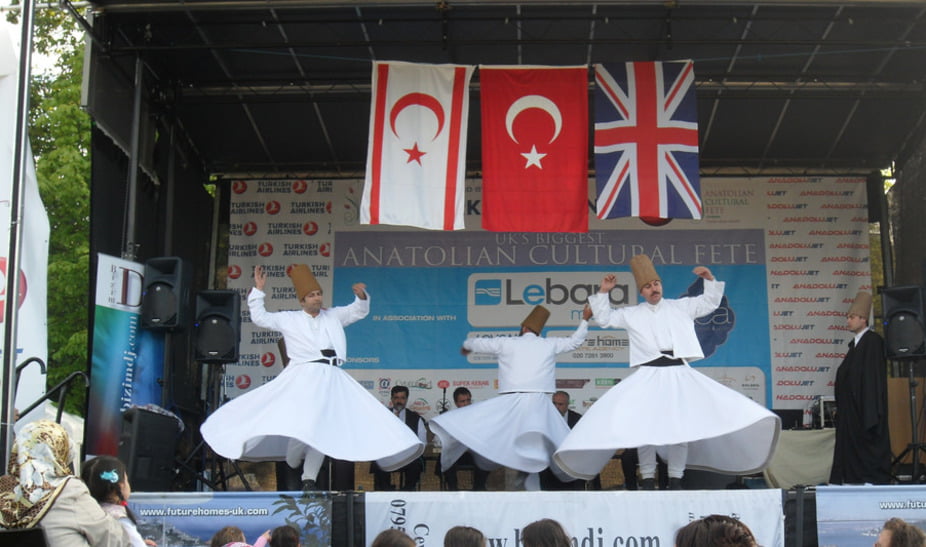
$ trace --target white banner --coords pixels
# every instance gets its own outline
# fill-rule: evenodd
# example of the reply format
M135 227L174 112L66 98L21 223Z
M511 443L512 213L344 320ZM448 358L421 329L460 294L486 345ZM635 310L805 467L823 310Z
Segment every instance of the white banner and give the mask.
M673 545L676 531L693 520L712 514L720 514L739 519L751 529L761 546L769 547L784 546L784 520L780 490L745 490L648 492L607 491L593 492L402 492L366 493L366 546L381 531L388 528L402 529L422 547L443 545L444 534L455 525L473 526L485 534L489 547L515 547L520 545L521 528L544 517L558 520L573 539L573 545L584 547Z
M47 270L49 225L47 216L39 194L31 151L29 147L26 165L21 166L27 173L22 195L23 217L20 228L22 240L21 253L17 258L19 269L18 319L15 361L17 365L30 358L37 357L44 362L47 358ZM18 66L17 56L6 32L0 32L0 182L0 223L4 228L0 239L0 325L7 326L1 310L9 296L5 294L7 281L10 234L12 220L12 164L15 153L15 135L17 108ZM37 365L33 364L23 369L16 392L15 407L20 410L30 405L45 393L45 375ZM44 416L40 407L33 416L40 418Z

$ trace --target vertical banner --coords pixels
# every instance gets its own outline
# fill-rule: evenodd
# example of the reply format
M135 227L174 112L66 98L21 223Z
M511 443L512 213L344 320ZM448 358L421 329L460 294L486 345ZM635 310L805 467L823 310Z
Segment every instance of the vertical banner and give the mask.
M6 298L14 297L18 302L18 320L16 348L0 348L1 351L16 351L15 365L34 357L47 361L47 282L49 223L39 193L31 151L26 142L28 162L22 166L26 176L22 195L21 254L17 257L19 268L19 294L14 296L5 294L7 278L11 273L8 268L8 247L13 213L11 200L12 186L12 164L14 153L17 101L18 60L8 36L4 33L0 40L0 182L0 224L3 228L0 238L0 326L7 327L6 318L2 316ZM18 386L14 386L16 396L15 407L20 410L30 405L45 393L45 375L37 365L29 365L22 371ZM40 407L34 416L43 417Z
M159 381L163 376L164 342L163 333L140 328L144 265L102 254L98 257L97 281L95 294L94 329L92 337L91 382L85 433L86 451L88 455L117 455L119 437L122 427L122 412L134 405L161 404L161 390Z

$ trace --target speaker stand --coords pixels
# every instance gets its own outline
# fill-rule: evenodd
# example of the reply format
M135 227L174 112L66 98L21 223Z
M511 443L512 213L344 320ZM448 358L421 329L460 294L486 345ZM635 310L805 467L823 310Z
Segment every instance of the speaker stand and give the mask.
M239 466L237 461L222 457L210 449L204 440L200 440L187 457L176 461L178 467L190 473L194 478L214 491L227 490L229 480L235 477L239 477L246 491L253 490ZM219 407L221 380L224 373L224 363L212 363L206 362L207 376L206 382L207 388L207 417ZM226 473L226 464L232 467L233 473ZM201 462L199 466L193 465L197 461Z
M908 382L910 409L911 433L911 441L900 455L895 458L892 464L892 469L896 467L907 455L912 453L912 466L911 483L917 484L922 482L923 478L920 474L920 452L926 452L926 444L920 442L918 432L920 423L918 419L916 401L917 403L916 389L919 384L915 378L915 370L914 361L908 360L906 362L908 369Z

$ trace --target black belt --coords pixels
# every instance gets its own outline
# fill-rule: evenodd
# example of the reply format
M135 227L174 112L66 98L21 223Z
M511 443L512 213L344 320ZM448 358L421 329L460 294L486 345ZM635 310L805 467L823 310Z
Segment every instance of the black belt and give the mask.
M671 366L675 366L684 364L684 361L681 359L671 358L667 356L660 356L660 357L649 362L641 364L640 366L653 366L660 367Z
M332 366L338 366L339 359L336 356L331 358L325 358L313 360L308 362L315 363L321 363L326 364Z

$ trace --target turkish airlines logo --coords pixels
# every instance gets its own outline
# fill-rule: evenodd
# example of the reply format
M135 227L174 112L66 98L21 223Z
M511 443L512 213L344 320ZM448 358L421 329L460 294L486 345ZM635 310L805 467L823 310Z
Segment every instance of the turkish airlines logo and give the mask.
M267 367L271 367L275 364L276 360L275 354L271 352L267 352L261 355L261 362L262 366Z
M293 192L297 194L301 194L305 193L308 187L308 183L304 180L297 180L293 182L292 187Z
M330 256L331 248L331 244L329 243L325 243L320 246L319 253L321 256L328 257Z
M7 257L0 257L0 276L2 276L2 286L0 286L0 324L5 320L6 298L7 274ZM20 269L19 276L19 284L18 289L19 295L17 305L17 309L21 308L26 296L27 290L27 284L25 276Z
M242 374L235 378L235 386L239 389L245 389L249 388L251 384L251 380L250 376Z
M274 215L278 214L281 210L281 206L279 202L274 200L266 202L265 208L265 212L270 215Z
M229 265L227 270L227 274L230 279L237 279L241 276L242 272L241 266L236 265Z
M309 236L314 235L318 230L318 224L313 221L308 221L303 226L303 233Z
M273 254L273 247L271 243L265 242L266 243L261 243L258 247L257 251L260 256L267 257Z
M242 233L247 236L253 236L257 231L257 224L254 222L246 222L242 227Z
M508 136L513 142L520 144L519 140L514 136L513 127L518 116L527 110L538 109L547 114L554 123L554 132L547 144L552 144L558 137L562 129L562 113L554 102L546 97L539 95L527 95L519 98L510 105L506 113L505 125ZM535 167L541 170L543 169L541 161L548 154L537 151L536 145L532 145L530 151L520 153L526 159L524 169Z
M244 193L247 189L247 182L238 180L232 183L232 191L237 194Z

